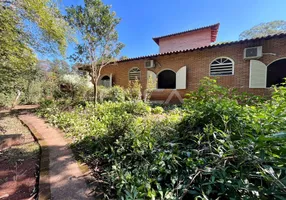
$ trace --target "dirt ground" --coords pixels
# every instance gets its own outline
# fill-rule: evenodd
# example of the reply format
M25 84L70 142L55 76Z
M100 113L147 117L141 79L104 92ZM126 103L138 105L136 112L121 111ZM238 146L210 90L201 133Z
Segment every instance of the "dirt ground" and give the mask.
M0 200L8 200L33 199L37 192L36 185L37 173L39 166L39 147L32 136L28 129L24 126L20 122L15 115L12 115L8 113L0 113L0 181Z

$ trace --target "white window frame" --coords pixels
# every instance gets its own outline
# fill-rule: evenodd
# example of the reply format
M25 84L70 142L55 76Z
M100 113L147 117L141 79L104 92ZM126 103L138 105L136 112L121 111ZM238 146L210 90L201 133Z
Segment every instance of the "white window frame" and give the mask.
M130 72L135 69L138 69L139 71L139 77L137 77L138 81L142 80L141 79L141 71L139 67L132 67L128 72L128 81L134 81L135 79L134 80L130 80Z
M222 57L218 57L211 61L210 65L209 66L209 76L211 77L226 76L230 76L234 75L234 70L235 64L234 60L230 58L225 56L220 56ZM231 61L232 63L232 74L218 75L211 75L211 71L212 63L216 61L217 60L219 59L227 59Z

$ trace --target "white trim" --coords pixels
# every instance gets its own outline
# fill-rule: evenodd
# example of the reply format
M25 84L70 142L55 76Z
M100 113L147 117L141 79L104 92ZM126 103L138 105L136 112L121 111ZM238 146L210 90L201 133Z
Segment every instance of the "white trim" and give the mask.
M167 68L165 68L163 69L156 73L158 74L156 74L158 78L158 76L159 74L164 71L168 70L173 71L176 75L176 73L173 69Z
M137 77L140 82L141 78L141 69L138 67L131 67L133 68L129 69L128 74L128 81L133 81L131 80L130 79L130 72L135 69L138 69L139 71L139 75L140 77L139 78Z
M284 57L276 59L267 65L267 67L277 61L281 60L286 59L286 57Z
M229 57L225 56L222 56L218 57L211 61L209 65L209 76L211 77L226 76L230 76L234 75L235 67L235 63L233 59ZM232 61L232 74L228 75L211 75L211 64L218 59L222 59L220 58L224 58L229 60Z
M139 67L133 67L129 69L128 73L132 70L137 68L138 69L140 70L141 73L141 71Z
M101 81L103 77L108 76L110 79L110 73L109 75L107 74L103 75L100 77L100 79Z
M155 91L160 92L161 92L165 90L176 90L178 89L165 88L157 88L153 91L157 92Z

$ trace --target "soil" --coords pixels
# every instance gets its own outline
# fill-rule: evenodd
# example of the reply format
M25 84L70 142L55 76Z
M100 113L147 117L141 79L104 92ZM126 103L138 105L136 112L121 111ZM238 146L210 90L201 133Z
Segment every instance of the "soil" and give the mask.
M17 116L6 112L0 113L0 143L4 144L4 140L7 141L0 152L0 200L7 200L34 199L37 193L37 180L39 164L39 147L32 136L28 129L17 119ZM13 138L10 140L8 139Z

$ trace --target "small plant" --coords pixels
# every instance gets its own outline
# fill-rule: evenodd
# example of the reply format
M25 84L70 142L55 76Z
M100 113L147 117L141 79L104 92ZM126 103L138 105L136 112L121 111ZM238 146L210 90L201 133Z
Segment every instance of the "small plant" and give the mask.
M0 93L0 107L11 107L13 103L14 99L15 101L16 94L12 93L4 94L6 93Z
M144 102L146 102L146 103L150 101L151 96L154 90L156 90L157 84L157 79L153 79L150 75L147 79L147 83L145 92L144 93Z
M122 87L118 86L113 86L110 91L111 100L115 102L121 102L125 101L125 91Z
M152 113L157 114L162 114L164 111L165 110L161 107L160 106L156 106L156 107L152 109Z
M141 89L142 89L140 82L138 79L133 80L135 81L129 81L128 86L128 88L126 90L126 99L129 101L140 101L142 97Z

